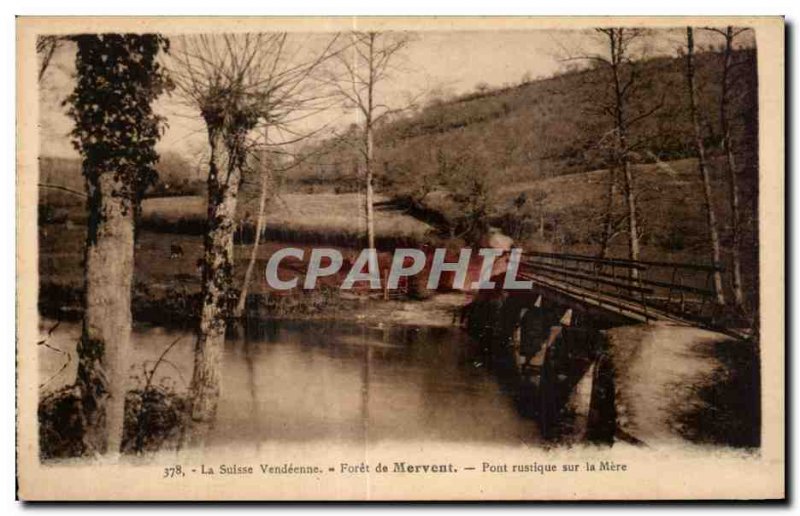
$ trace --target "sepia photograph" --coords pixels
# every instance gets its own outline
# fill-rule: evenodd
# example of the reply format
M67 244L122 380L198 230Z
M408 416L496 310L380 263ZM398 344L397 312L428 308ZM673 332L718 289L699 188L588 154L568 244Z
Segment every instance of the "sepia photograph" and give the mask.
M784 492L783 109L783 18L757 18L48 18L17 19L17 370L18 494L23 500L400 500L783 499Z

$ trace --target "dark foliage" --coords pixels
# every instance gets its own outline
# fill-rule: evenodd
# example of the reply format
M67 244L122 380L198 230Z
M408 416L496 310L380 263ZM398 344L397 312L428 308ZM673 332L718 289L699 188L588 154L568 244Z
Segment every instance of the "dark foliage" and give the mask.
M76 121L72 133L73 145L83 158L83 173L91 183L101 174L111 172L121 179L125 189L124 193L133 201L140 197L157 176L154 166L158 159L155 147L164 127L164 119L153 112L151 104L170 84L165 72L155 58L160 50L168 51L168 40L157 34L90 34L73 36L78 48L76 63L78 82L75 89L64 103L70 106L68 114Z
M171 389L163 386L151 386L147 388L130 391L127 396L125 410L125 423L122 447L123 453L134 454L150 453L163 449L179 447L188 423L188 400Z
M187 400L170 389L160 385L129 391L126 398L124 429L122 451L126 454L140 454L178 446L187 421ZM83 439L84 431L83 421L81 417L81 399L79 391L73 387L69 386L46 395L40 402L38 411L40 454L42 460L78 457L91 453Z
M760 364L758 347L756 342L726 341L715 344L712 352L722 363L703 384L693 387L699 403L678 418L679 424L678 428L682 436L691 441L700 443L717 444L747 448L760 447L760 402L761 398L760 381Z
M81 416L82 412L80 390L70 386L53 392L41 399L38 410L40 453L40 459L44 460L56 458L78 457L84 455L87 451L83 438L84 426Z

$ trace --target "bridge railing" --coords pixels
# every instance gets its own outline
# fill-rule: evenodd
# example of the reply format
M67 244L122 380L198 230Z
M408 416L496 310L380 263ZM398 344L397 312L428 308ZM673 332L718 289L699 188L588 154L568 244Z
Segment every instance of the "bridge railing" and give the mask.
M575 296L592 297L597 304L615 305L621 310L632 311L647 319L653 318L656 311L685 318L704 321L711 320L716 316L717 306L714 302L713 275L717 268L700 264L603 258L584 255L536 252L528 252L523 255L520 269L521 273L569 288Z

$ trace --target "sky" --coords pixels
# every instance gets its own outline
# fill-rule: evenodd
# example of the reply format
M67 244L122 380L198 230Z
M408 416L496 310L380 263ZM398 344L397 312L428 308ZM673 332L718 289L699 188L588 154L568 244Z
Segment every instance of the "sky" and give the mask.
M505 31L456 31L415 33L409 45L400 57L391 76L376 92L389 105L403 105L412 97L430 98L434 94L458 95L473 91L479 83L495 87L519 83L524 77L532 79L550 76L564 69L566 57L604 52L603 40L591 31L509 30ZM75 45L67 42L58 49L40 84L40 106L41 152L43 156L77 157L68 137L73 122L67 117L63 101L75 85ZM176 94L161 96L154 109L168 119L168 129L158 145L159 152L172 151L191 159L203 153L206 140L203 124L198 114L185 106ZM302 130L310 130L316 127L340 128L358 120L354 112L338 108L304 119ZM649 54L673 54L682 41L683 30L662 30L637 51ZM712 41L719 43L722 39L700 30L697 35L697 44L700 48Z

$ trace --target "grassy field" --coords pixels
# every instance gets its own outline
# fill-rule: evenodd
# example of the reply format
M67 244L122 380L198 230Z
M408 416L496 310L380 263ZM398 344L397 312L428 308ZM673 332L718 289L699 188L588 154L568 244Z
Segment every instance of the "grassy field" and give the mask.
M319 194L300 194L294 193L281 195L271 200L267 207L264 235L267 239L345 244L358 244L364 237L366 230L362 196L354 193L340 194L323 193ZM206 199L199 196L146 199L143 203L142 224L144 228L164 232L199 234L203 233L206 216ZM384 197L376 196L375 229L378 242L419 242L433 229L427 224L390 205ZM238 208L240 240L251 241L255 230L258 211L258 200L245 198Z
M201 282L201 271L197 264L203 253L203 239L202 235L166 234L144 230L139 232L136 243L133 302L134 319L168 325L184 323L199 314L199 297ZM362 301L352 296L340 296L337 287L344 275L321 278L315 290L305 291L300 288L289 291L276 292L269 288L263 278L263 272L270 257L277 249L289 246L305 249L305 260L301 262L293 259L283 260L278 276L285 280L298 277L302 286L311 246L305 243L266 241L259 246L254 277L249 292L272 304L265 308L273 314L295 317L316 316L353 318L362 310L357 308ZM40 225L39 252L40 296L40 311L51 317L60 318L79 314L82 301L81 294L83 286L83 252L86 232L85 225L54 223ZM241 286L252 248L252 244L239 244L235 246L234 285L236 289ZM344 256L353 259L357 253L356 249L326 244L340 250ZM173 245L181 246L182 256L172 257L171 249ZM379 258L385 265L390 259L388 253L381 253ZM366 285L356 285L356 292L363 292Z
M197 264L203 253L203 235L207 200L198 196L145 199L136 243L134 283L134 313L137 318L166 324L199 314L195 305L200 290L201 272ZM356 194L322 194L316 195L288 194L276 199L269 205L265 235L257 253L256 274L249 293L264 296L275 305L268 308L283 315L302 316L311 314L329 316L360 300L330 295L342 277L323 278L320 282L323 287L309 293L299 289L289 292L272 292L263 280L263 272L269 258L277 249L288 246L307 249L306 260L312 243L338 248L346 258L353 260L362 246L364 229L360 197ZM57 317L64 315L63 310L77 313L81 304L80 292L83 286L83 257L86 234L86 216L82 198L59 191L43 189L40 201L39 245L40 305L42 312ZM376 234L380 245L414 244L424 239L432 227L400 210L381 204L376 208ZM235 249L234 286L241 286L252 248L252 233L248 239L246 231L254 232L257 205L254 201L240 204L240 228ZM283 261L279 275L285 279L304 276L307 263L290 260ZM181 246L181 256L172 256L172 246ZM381 263L389 263L389 254L380 253ZM344 313L358 314L359 310L352 309ZM386 199L378 197L378 202L385 203Z
M601 107L610 103L610 83L604 67L592 67L585 70L578 70L453 97L443 95L408 116L400 117L378 128L375 135L376 184L386 184L407 172L410 181L400 181L394 188L406 188L426 174L432 178L448 163L455 163L466 154L474 153L486 160L485 176L512 184L598 169L607 166L609 149L600 144L612 130L612 120ZM693 127L687 112L685 58L678 56L661 56L641 61L635 87L630 89L627 109L632 113L645 113L659 105L657 112L628 127L630 141L644 142L646 151L636 158L639 162L654 163L657 159L674 160L693 156ZM758 96L756 53L753 49L742 49L734 56L737 81L731 95L732 130L740 167L747 167L748 153L757 154ZM357 178L353 164L361 158L351 145L335 145L333 139L310 143L306 152L311 157L285 178L296 187L319 186L347 188ZM709 154L717 154L721 132L718 114L723 54L716 51L698 51L696 58L698 110L702 113ZM325 155L324 159L313 159L314 155Z
M206 214L206 199L200 196L148 198L143 203L143 211L136 242L134 285L134 315L139 319L166 324L196 315L201 276L198 261L202 256ZM312 292L293 291L289 294L270 292L261 278L268 259L278 248L288 246L308 248L313 244L339 248L346 257L354 258L363 245L365 228L361 198L356 194L284 194L271 202L267 211L267 223L256 261L257 276L250 289L250 294L261 295L269 293L270 309L280 314L327 316L359 300L344 300L329 294L337 289L318 289ZM42 188L40 192L39 225L40 310L54 317L66 316L66 312L77 312L81 305L81 290L83 286L83 259L87 218L82 197L59 190ZM425 239L432 228L427 224L386 203L386 199L378 195L375 218L378 246L413 245ZM239 210L240 221L235 252L234 285L241 286L251 251L257 213L257 202L245 196ZM285 260L279 275L285 278L304 275L306 264ZM172 245L181 246L182 256L171 257ZM333 285L342 278L326 278ZM356 315L358 309L345 311ZM381 252L382 263L387 259Z

